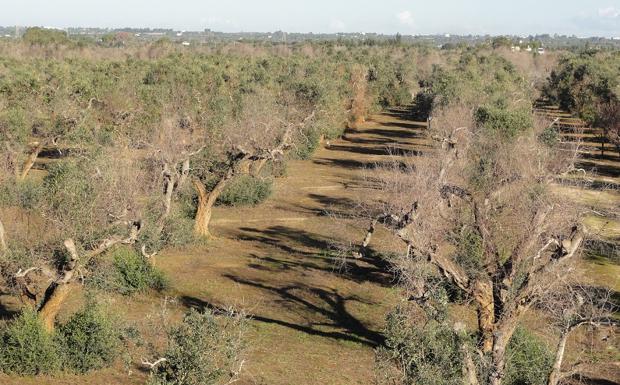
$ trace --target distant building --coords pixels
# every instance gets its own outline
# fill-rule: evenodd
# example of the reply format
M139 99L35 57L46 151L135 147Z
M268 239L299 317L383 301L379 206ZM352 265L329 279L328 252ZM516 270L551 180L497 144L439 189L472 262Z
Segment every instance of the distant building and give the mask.
M545 49L541 47L539 49L538 47L537 53L543 55L541 54L545 54Z
M511 51L514 52L519 52L521 51L521 47L519 46L511 46Z
M186 41L183 41L181 44L184 46L190 46L190 42Z
M532 52L532 50L531 46L528 45L526 49L524 49L528 52Z

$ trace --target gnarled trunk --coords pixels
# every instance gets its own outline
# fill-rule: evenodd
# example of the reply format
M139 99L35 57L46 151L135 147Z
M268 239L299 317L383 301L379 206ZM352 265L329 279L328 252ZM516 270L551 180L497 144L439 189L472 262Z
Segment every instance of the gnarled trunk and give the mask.
M554 362L548 381L548 385L557 385L560 379L562 378L561 373L561 368L564 356L565 349L569 334L570 329L565 329L567 330L563 330L558 343Z
M473 297L476 303L478 319L478 326L481 342L482 351L485 353L491 352L493 348L493 337L495 326L495 309L492 284L491 282L481 280L477 280L473 286Z
M184 185L185 184L190 172L190 159L188 158L183 161L181 169L181 173L179 177L178 183L178 187L180 187Z
M268 161L268 159L264 158L262 158L252 162L250 169L250 174L254 176L259 176L262 170Z
M5 230L2 222L0 219L0 253L2 253L6 252L8 248L7 245L5 235Z
M519 317L514 316L506 319L498 326L497 326L493 336L493 344L491 358L491 369L489 377L489 383L492 385L502 385L505 376L506 362L506 350L518 323Z
M72 287L72 283L64 283L53 283L48 289L45 300L40 309L38 314L43 323L44 327L48 332L52 332L54 330L55 320L57 315L70 292Z
M164 210L159 219L158 227L158 231L160 234L163 230L165 222L171 212L172 200L175 188L176 179L174 176L175 171L166 163L164 166L163 176L164 174Z
M210 192L207 192L205 185L201 182L194 179L193 184L198 194L198 205L195 220L194 231L196 235L203 237L211 237L209 226L212 214L212 209L217 199L223 191L229 180L233 177L234 173L233 168L230 168L225 175L221 178Z
M37 142L31 150L24 162L22 166L21 171L18 177L19 180L24 180L33 166L37 159L39 154L43 148L43 143Z
M61 275L46 291L43 303L39 309L39 315L44 325L45 329L49 332L53 332L56 317L63 304L67 298L71 290L71 284L75 275L76 270L78 266L78 260L79 258L75 244L72 239L68 239L63 243L69 254L70 259L65 266Z

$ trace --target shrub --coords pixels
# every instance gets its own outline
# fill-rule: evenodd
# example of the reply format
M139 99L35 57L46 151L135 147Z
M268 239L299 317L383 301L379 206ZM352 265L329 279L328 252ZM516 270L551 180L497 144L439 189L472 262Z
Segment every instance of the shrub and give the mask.
M490 130L496 131L509 137L513 137L527 129L532 127L533 122L532 117L532 112L528 109L509 109L492 106L483 106L478 108L475 114L475 119L478 124Z
M42 45L53 44L58 44L70 42L65 31L60 30L40 28L38 27L31 27L33 28L28 28L22 37L24 41L30 44Z
M545 343L543 342L525 328L519 327L514 333L508 346L506 376L504 380L504 385L542 385L546 384L553 362L553 355Z
M557 130L553 127L547 127L539 134L538 138L541 143L543 143L549 147L553 147L558 144L560 140L560 136Z
M90 301L85 308L71 317L68 322L60 327L56 336L63 360L63 367L73 372L82 373L110 366L120 351L121 335L115 323L102 307Z
M0 347L0 369L6 373L14 373L22 375L29 375L48 374L57 370L60 366L60 362L57 348L54 342L53 336L46 332L40 319L34 310L26 309L1 332L2 343Z
M26 179L22 181L15 181L15 183L7 183L0 185L0 204L8 206L16 206L25 209L34 209L40 201L43 195L43 190L39 183L30 179Z
M273 181L270 179L266 179L248 175L241 175L230 182L218 199L217 202L224 205L234 206L255 205L262 202L270 196L272 192L272 187Z
M243 336L245 328L245 322L241 316L216 317L214 313L208 310L202 313L192 309L178 325L172 327L168 332L168 347L163 356L166 360L159 366L150 378L149 385L206 385L215 384L224 377L233 373L238 366L239 357L244 348Z
M446 322L440 322L433 320L423 323L412 322L406 314L399 309L388 316L387 324L385 333L386 339L385 347L379 348L377 353L378 371L378 383L383 384L451 385L462 385L462 356L460 346L461 342L460 337Z
M92 285L101 289L114 291L124 295L130 295L150 289L163 290L169 286L166 278L163 273L155 268L132 248L121 247L115 250L111 255L111 266L100 266L96 269L97 273L91 282Z
M156 269L147 261L133 249L125 248L118 248L114 254L113 259L113 263L114 267L117 272L117 282L122 293L127 294L144 291L150 288L158 290L164 290L167 286L167 282L162 272Z
M590 52L586 52L579 55L570 55L563 58L552 72L544 91L545 95L552 101L558 103L560 107L577 114L591 124L598 120L598 106L618 100L618 89L620 74L620 56L616 53L607 54Z
M321 136L318 130L311 130L305 135L304 139L294 150L293 157L300 159L309 159L320 145L320 138Z
M194 243L196 240L193 229L194 223L193 219L175 213L167 218L161 237L163 244L169 246L175 247L182 246Z

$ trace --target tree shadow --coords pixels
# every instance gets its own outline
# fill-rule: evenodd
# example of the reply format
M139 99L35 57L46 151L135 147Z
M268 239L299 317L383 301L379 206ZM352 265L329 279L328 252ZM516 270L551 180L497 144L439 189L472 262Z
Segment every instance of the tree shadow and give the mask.
M299 283L280 287L270 285L262 280L251 280L228 274L225 277L238 284L249 286L269 294L276 295L283 306L295 309L297 314L307 313L313 316L318 315L326 320L300 322L296 323L259 314L250 314L251 319L264 323L275 324L312 335L353 342L375 347L383 343L384 339L381 333L371 330L347 310L347 303L356 302L366 304L372 304L355 295L343 296L334 289L325 289L307 286ZM188 308L209 309L221 311L222 308L200 299L193 297L183 296L180 301ZM302 297L302 293L308 295Z
M389 270L389 262L385 261L380 254L368 253L364 258L356 259L346 258L347 251L336 250L334 241L304 231L283 226L273 226L267 229L241 228L242 233L236 235L241 240L256 242L267 245L266 249L271 250L277 248L283 252L283 257L271 255L263 257L252 254L253 260L247 267L257 270L276 272L291 270L307 271L312 270L334 274L357 283L371 282L384 287L391 287L394 283L394 277Z
M575 166L577 168L581 168L592 171L594 173L602 176L613 177L620 177L620 167L616 166L598 164L590 161L578 161Z
M417 138L426 138L426 135L418 131L411 131L395 130L376 128L371 128L373 129L368 129L361 131L365 134L375 135L390 138L410 139Z
M243 227L238 230L242 231L236 236L241 240L261 243L280 250L287 253L309 256L317 255L315 251L309 251L309 249L327 250L333 241L326 239L320 237L302 230L295 229L285 226L277 225L262 230L248 227ZM305 248L306 250L294 247L288 243Z
M375 161L363 161L351 159L322 158L318 159L318 158L313 160L313 163L326 166L333 167L339 167L347 169L370 169L375 167L376 163Z
M596 152L598 153L586 152L580 152L579 158L587 160L599 160L612 161L616 162L620 161L620 156L611 152L610 150L605 151L604 155L600 154L600 149Z
M403 128L415 130L416 133L421 133L421 130L425 129L427 127L426 123L418 122L406 122L400 121L398 122L386 122L381 124L384 125L382 126Z
M353 146L341 145L331 145L327 150L334 151L341 151L361 154L368 155L383 155L406 156L406 155L413 156L418 156L422 154L422 151L392 146L370 147Z

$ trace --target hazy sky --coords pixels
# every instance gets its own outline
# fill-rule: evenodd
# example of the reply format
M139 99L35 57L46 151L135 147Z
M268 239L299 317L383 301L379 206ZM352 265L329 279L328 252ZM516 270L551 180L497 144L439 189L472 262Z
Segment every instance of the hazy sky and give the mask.
M309 1L277 0L86 0L0 0L0 25L33 25L58 27L75 26L120 27L164 27L185 30L201 30L205 28L220 31L268 31L283 30L291 32L369 32L413 34L443 33L476 34L526 34L545 33L574 34L580 36L620 36L620 0L371 0L315 0Z

